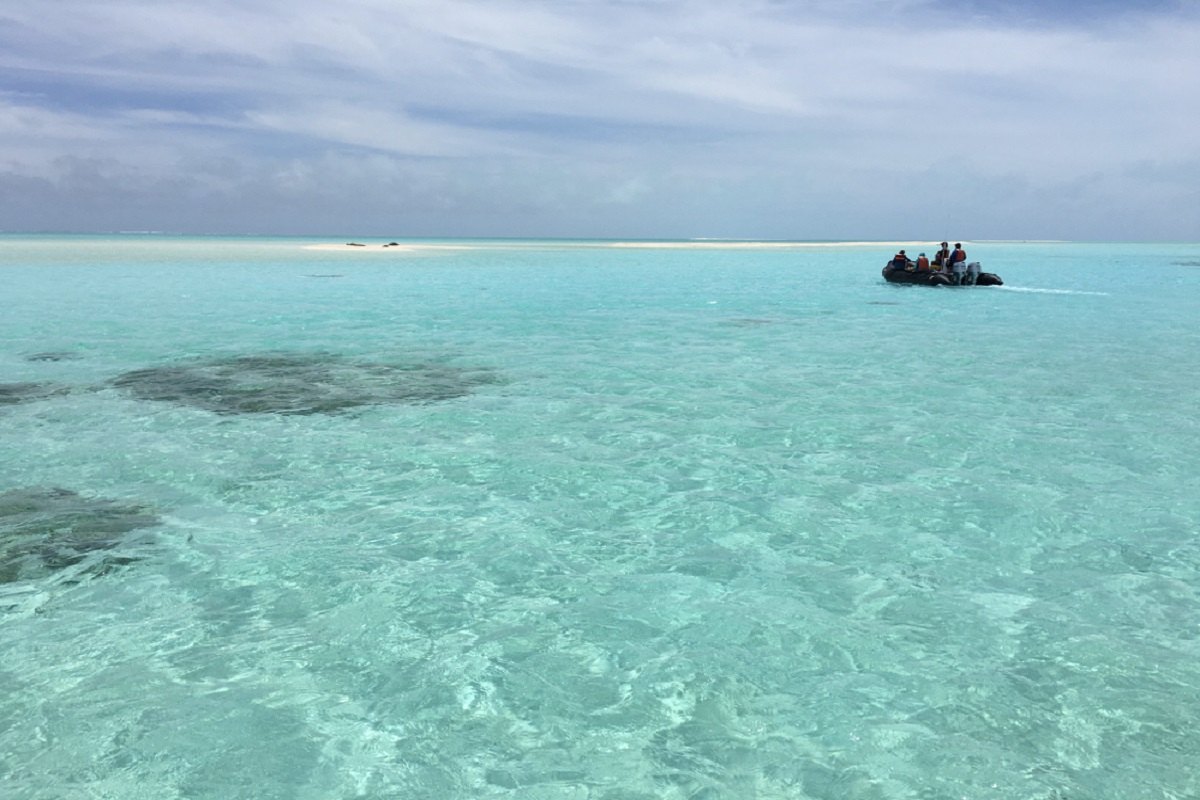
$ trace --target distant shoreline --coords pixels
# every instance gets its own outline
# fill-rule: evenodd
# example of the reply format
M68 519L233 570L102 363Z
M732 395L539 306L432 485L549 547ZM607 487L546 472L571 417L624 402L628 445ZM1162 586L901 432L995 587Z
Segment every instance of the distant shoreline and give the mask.
M396 243L392 242L371 244L354 242L341 244L333 243L310 244L302 246L304 250L327 251L366 251L370 252L389 251L411 252L435 250L451 250L456 251L478 249L478 245Z
M621 241L562 241L546 240L546 246L572 246L602 249L667 249L700 250L782 250L824 248L874 247L900 247L909 248L936 247L937 243L922 241L870 241L822 242L752 241L735 240ZM402 252L457 251L520 246L517 241L457 243L420 243L391 241L386 243L348 242L344 243L324 243L303 245L303 249L316 251L369 252L394 251Z

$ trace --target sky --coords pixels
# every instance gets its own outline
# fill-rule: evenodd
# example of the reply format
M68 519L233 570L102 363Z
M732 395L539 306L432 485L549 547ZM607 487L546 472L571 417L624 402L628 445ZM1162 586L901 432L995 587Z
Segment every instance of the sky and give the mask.
M708 238L825 240L1058 239L1098 241L1200 241L1200 0L338 0L0 0L0 232L164 231L173 233L419 237Z

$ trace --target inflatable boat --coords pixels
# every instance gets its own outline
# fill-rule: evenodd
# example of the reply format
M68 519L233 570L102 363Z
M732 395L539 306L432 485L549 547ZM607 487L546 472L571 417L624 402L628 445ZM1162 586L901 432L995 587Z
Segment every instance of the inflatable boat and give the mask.
M969 263L965 272L958 274L934 271L919 271L896 267L893 261L889 261L882 270L883 279L891 283L912 284L928 286L989 286L1004 285L1002 280L997 274L980 271L978 262Z

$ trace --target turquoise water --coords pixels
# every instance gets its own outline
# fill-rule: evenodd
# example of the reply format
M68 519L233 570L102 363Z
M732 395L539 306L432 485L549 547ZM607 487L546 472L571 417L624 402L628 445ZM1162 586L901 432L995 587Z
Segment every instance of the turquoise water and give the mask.
M467 242L469 249L371 253L306 250L304 240L7 237L0 240L5 312L1 318L0 531L10 565L0 569L0 791L5 798L560 798L606 800L753 798L1192 798L1200 796L1200 422L1200 245L971 244L970 253L1007 285L961 290L887 286L878 274L891 246L779 249L619 249L597 243Z

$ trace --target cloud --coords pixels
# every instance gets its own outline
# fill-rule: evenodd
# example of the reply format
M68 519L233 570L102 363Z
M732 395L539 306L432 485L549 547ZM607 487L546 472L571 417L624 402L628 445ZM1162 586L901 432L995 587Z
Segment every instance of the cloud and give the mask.
M0 99L1 190L38 185L15 219L35 228L87 229L112 223L114 210L87 203L108 181L131 213L158 215L182 230L244 225L297 232L338 219L370 226L405 219L405 233L471 234L570 235L716 235L818 238L904 235L893 228L921 221L889 200L896 189L969 193L977 186L1014 209L1003 215L974 200L961 222L970 236L1027 238L1026 229L1062 220L1062 230L1039 236L1093 238L1113 227L1064 211L1067 187L1087 185L1102 205L1095 215L1140 220L1147 231L1158 217L1172 219L1171 238L1200 236L1200 214L1175 213L1166 202L1193 203L1196 197L1148 175L1188 174L1197 157L1192 112L1200 103L1200 17L1191 4L1145 3L1136 10L1105 0L1084 3L804 2L672 0L657 2L440 2L221 0L207 3L125 0L103 4L58 0L54 16L14 3L0 23L0 67L7 77ZM246 206L226 219L227 192L237 192ZM1149 211L1132 214L1127 199L1136 197ZM120 228L161 227L123 218Z

